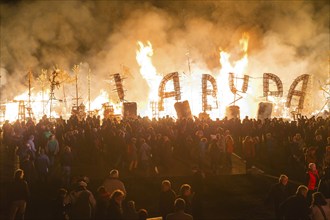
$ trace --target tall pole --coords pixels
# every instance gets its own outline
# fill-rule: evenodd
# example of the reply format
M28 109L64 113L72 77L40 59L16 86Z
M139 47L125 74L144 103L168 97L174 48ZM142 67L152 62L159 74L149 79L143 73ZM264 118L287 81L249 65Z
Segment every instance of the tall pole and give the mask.
M78 73L80 69L79 65L75 65L73 68L73 70L75 74L76 91L76 105L78 109L78 105L79 103L78 101L79 97L78 90Z
M89 113L91 110L91 91L90 87L91 83L91 69L89 69L88 76L88 100L89 104L88 109Z
M28 97L28 107L31 107L31 82L32 74L31 70L29 70L28 77L28 90L29 88Z
M45 94L45 87L47 79L47 70L43 69L42 68L41 73L38 78L39 82L41 83L42 93L42 101L43 115L45 115L45 96L44 98Z

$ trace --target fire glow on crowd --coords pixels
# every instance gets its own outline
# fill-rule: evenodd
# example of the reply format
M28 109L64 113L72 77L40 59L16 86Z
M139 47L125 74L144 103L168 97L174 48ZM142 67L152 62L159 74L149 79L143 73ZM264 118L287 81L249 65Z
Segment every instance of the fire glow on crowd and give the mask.
M329 95L328 87L321 87L329 82L327 70L328 64L326 46L328 46L329 30L317 22L313 23L311 8L317 11L320 6L300 4L292 6L278 6L278 16L299 6L302 12L296 14L295 23L271 22L262 35L259 28L253 26L253 20L249 25L242 23L240 29L235 31L233 21L227 21L228 15L217 13L225 9L236 13L242 9L230 5L222 6L212 3L204 4L213 9L201 8L200 13L211 10L215 13L209 17L193 16L195 8L188 3L180 3L192 7L192 12L185 12L186 19L175 21L178 17L173 13L177 7L163 9L147 4L142 6L124 5L132 10L124 20L113 26L117 29L101 36L104 44L100 46L96 36L87 36L83 45L83 37L77 35L94 26L84 21L105 23L101 18L90 14L96 8L101 7L100 3L88 3L79 5L79 2L71 2L65 8L72 8L79 6L75 13L86 12L79 20L64 12L56 17L63 22L60 26L54 21L56 14L50 11L50 21L55 30L49 28L41 19L46 16L46 12L33 20L31 31L33 38L30 48L18 47L11 42L10 36L14 34L9 19L20 24L16 29L22 30L27 24L17 17L10 17L9 12L3 12L4 21L2 27L6 32L2 31L4 38L1 50L4 55L1 64L1 92L2 120L16 121L19 117L19 101L25 101L25 107L30 107L35 118L39 119L44 115L69 118L72 107L83 104L90 114L104 116L104 103L113 108L112 114L119 116L122 112L122 103L128 101L137 103L137 114L151 118L169 115L176 118L177 114L173 104L188 100L193 116L203 112L208 114L212 119L225 117L228 106L237 105L240 109L240 117L257 117L258 103L267 101L273 104L272 116L290 118L292 112L296 112L311 115L328 108L323 105ZM303 16L316 33L292 33L292 39L285 34L286 30L307 25L299 20ZM12 6L19 10L41 10L48 8L43 2L35 2L28 6L23 3ZM122 89L126 96L120 99L113 77L118 72L123 80ZM90 50L100 50L92 55L82 52L75 46L70 45L75 38L82 39L79 43ZM52 96L50 89L51 75L53 71L59 72ZM303 43L306 38L313 38L317 43L307 46ZM259 5L249 5L249 10L257 12L262 11ZM301 52L303 45L309 50L318 49L313 54ZM269 80L264 73L272 73L278 78ZM49 45L50 40L54 42L60 51L56 50ZM222 22L211 20L216 13ZM81 63L76 70L72 69L73 63ZM282 92L277 87L276 80L281 82ZM10 58L19 61L20 65L14 65ZM59 31L60 39L51 34ZM42 48L49 48L49 56ZM176 80L168 73L176 73ZM60 10L62 6L55 5L55 10ZM22 35L20 41L28 41ZM247 12L244 16L249 17L252 13ZM278 92L282 95L273 95L272 92ZM297 78L306 74L307 78ZM20 50L20 56L25 53L26 57L18 56ZM73 28L73 24L81 26ZM184 28L177 27L180 23ZM40 42L47 42L43 46ZM287 19L283 14L283 20ZM212 84L212 78L216 83Z

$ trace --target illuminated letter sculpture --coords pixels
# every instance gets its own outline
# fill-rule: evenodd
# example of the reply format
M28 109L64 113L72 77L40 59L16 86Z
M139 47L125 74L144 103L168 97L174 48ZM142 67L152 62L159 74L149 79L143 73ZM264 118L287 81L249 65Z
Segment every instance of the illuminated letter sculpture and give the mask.
M287 108L290 108L291 106L292 97L294 96L298 96L299 98L298 109L303 109L304 100L309 79L310 76L308 74L304 74L296 78L290 87L288 94L286 105ZM302 81L302 86L300 91L296 89L297 85Z
M114 77L116 89L118 96L121 102L125 101L124 100L124 92L123 88L122 81L121 77L119 73L116 73L115 75L114 73Z
M264 97L272 96L281 97L283 96L283 86L282 82L278 76L274 74L270 73L264 73L263 76L263 89ZM269 82L271 80L276 83L277 91L269 91Z
M216 81L214 77L208 74L203 74L202 77L202 108L203 112L209 111L212 110L212 106L210 105L208 105L207 96L210 95L214 98L217 99L217 94L218 90L217 89L217 85ZM207 85L208 80L211 84L213 89L209 89L208 90ZM218 107L216 101L216 108Z
M236 94L237 92L246 93L247 89L248 89L249 77L248 75L244 75L242 89L241 87L241 91L237 90L237 89L234 83L234 73L229 73L229 83L230 89L233 94Z
M158 93L159 97L159 101L158 106L159 111L163 111L164 109L163 103L165 98L174 97L175 97L175 100L178 101L181 99L180 86L179 77L178 72L174 72L166 75L162 80L159 86ZM170 80L172 80L173 78L173 82L174 90L175 91L165 92L166 83Z

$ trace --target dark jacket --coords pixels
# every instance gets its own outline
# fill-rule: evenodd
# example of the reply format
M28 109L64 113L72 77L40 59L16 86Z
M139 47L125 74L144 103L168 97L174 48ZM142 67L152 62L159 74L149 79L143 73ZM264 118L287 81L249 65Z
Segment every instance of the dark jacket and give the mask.
M188 214L183 212L184 211L177 211L179 212L172 213L168 215L167 214L166 220L193 220L193 217L192 216Z
M24 180L15 180L12 184L10 190L10 197L11 201L25 200L26 202L28 199L30 194L29 189L29 188L26 181Z
M119 204L114 201L115 200L111 200L110 199L109 204L107 212L107 219L116 220L123 220L123 213L122 209Z
M285 220L289 220L293 219L298 220L309 220L310 209L307 202L306 198L299 194L291 196L283 202L280 206L280 210Z
M176 194L173 190L169 190L165 192L163 190L160 194L160 199L159 206L160 212L163 217L164 220L168 214L173 212L174 210L174 202L176 198Z
M279 209L280 204L285 201L288 197L292 195L291 190L290 192L289 186L288 184L284 186L282 183L277 183L272 186L267 199L267 203L271 203L274 205L275 211L278 211Z

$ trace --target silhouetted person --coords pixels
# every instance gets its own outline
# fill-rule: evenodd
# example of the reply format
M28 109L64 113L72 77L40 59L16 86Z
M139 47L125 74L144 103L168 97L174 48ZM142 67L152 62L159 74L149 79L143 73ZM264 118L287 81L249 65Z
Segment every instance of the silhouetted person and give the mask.
M180 188L180 196L179 194L178 198L182 198L185 202L185 212L191 215L193 214L193 206L192 201L193 203L193 197L194 195L191 190L191 186L188 184L183 184Z
M69 205L67 204L65 204L65 198L67 195L67 190L63 188L61 188L58 190L58 194L57 196L53 207L52 207L54 211L53 215L53 219L56 220L67 220L69 217L68 213L69 209Z
M96 208L95 215L95 219L99 220L103 220L107 219L107 209L109 204L110 198L111 195L107 192L104 186L100 186L97 191L96 202Z
M322 193L318 192L316 192L312 194L311 214L311 220L320 220L329 219L330 217L330 204L326 200Z
M50 165L50 161L48 157L45 153L45 150L43 149L40 150L40 155L38 156L37 157L35 161L35 166L38 176L39 181L42 183L43 183L47 182L49 169Z
M138 212L138 220L147 220L148 216L148 213L146 209L140 209Z
M283 216L285 220L293 220L291 219L300 220L307 220L309 219L310 209L307 202L307 197L308 189L305 185L300 185L297 189L296 194L292 196L291 196L283 202L280 206L281 213Z
M102 185L104 186L107 192L111 195L116 190L121 190L125 195L126 197L126 191L124 183L120 180L119 179L119 171L115 169L114 169L110 171L110 175L104 181Z
M275 184L271 187L270 191L266 200L267 203L272 203L274 208L275 215L277 219L281 219L280 213L280 209L279 208L281 203L285 201L291 194L288 184L288 177L285 175L280 175L279 180L279 182Z
M138 212L136 211L135 202L133 201L128 201L127 204L127 208L124 210L123 217L124 220L138 220Z
M112 194L110 199L107 214L107 219L116 220L121 220L123 219L123 215L122 202L124 198L125 195L123 191L119 190L115 190Z
M164 180L162 183L161 188L160 199L159 203L159 207L160 213L164 220L165 218L166 220L166 216L174 211L174 202L176 197L176 193L172 190L171 186L171 182L168 180Z
M28 185L26 181L24 179L24 171L20 169L19 169L15 171L14 180L14 181L11 186L9 191L10 193L10 198L11 204L9 218L10 220L19 219L24 220L25 212L26 208L26 204L30 194Z
M174 207L175 210L174 213L168 214L166 218L166 220L191 220L194 218L189 214L185 213L185 205L186 205L184 200L180 198L179 198L175 200Z
M84 181L80 181L76 189L70 192L66 199L66 203L64 204L71 204L70 220L81 220L83 219L88 220L92 219L94 210L96 205L96 201L93 195L87 188L87 183Z

